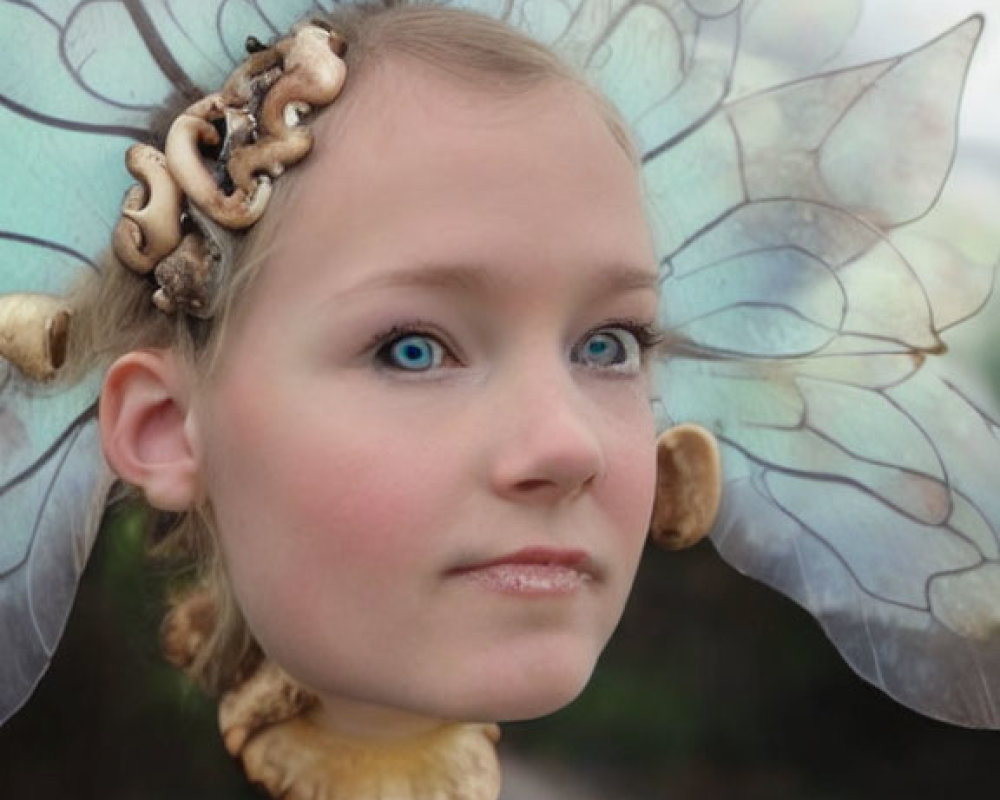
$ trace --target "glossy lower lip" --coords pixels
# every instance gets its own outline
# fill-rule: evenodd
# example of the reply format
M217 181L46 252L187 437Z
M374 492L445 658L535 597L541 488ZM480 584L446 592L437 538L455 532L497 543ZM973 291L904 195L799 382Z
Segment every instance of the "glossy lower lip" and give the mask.
M547 548L529 548L495 559L450 570L448 574L502 594L525 596L559 596L572 594L594 578L594 572L586 553L578 550L559 550Z

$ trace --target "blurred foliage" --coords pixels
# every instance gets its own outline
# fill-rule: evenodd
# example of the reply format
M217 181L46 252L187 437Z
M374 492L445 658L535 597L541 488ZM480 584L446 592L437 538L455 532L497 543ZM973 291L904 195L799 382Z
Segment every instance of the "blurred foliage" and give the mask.
M606 800L648 799L830 800L905 796L909 799L990 796L1000 734L952 729L901 709L850 673L809 617L771 591L734 573L704 544L687 553L647 552L629 609L587 692L568 709L543 721L505 725L504 750L583 772ZM142 512L120 508L109 515L86 574L65 639L47 676L25 710L0 731L0 798L31 797L40 800L200 800L240 800L262 796L243 782L238 765L225 753L215 728L214 707L160 659L157 638L165 576L144 557Z

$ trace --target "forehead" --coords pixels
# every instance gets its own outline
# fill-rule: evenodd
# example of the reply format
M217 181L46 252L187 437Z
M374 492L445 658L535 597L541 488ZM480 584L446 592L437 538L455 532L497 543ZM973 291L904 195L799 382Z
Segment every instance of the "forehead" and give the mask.
M591 95L565 80L555 79L527 88L488 87L409 60L388 60L369 70L317 125L315 143L281 215L274 248L282 271L336 263L345 281L352 270L370 266L375 247L380 259L415 255L432 260L442 253L451 261L481 261L485 252L499 260L529 258L542 264L547 256L653 267L636 168ZM283 258L292 248L296 258Z
M418 148L445 153L452 159L465 157L470 149L483 152L511 135L524 137L508 155L524 157L538 151L532 139L543 142L555 134L567 143L590 139L591 156L636 171L627 147L621 142L605 107L584 87L559 76L526 83L478 73L459 74L406 57L388 57L365 69L360 76L349 76L345 96L322 117L316 127L316 143L313 161L327 160L327 152L336 151L356 163L367 154L380 161L388 154L405 154Z
M492 125L515 121L520 115L536 115L542 108L568 115L566 122L581 115L603 120L609 114L596 94L586 89L585 85L555 72L527 77L460 65L433 64L405 54L389 54L382 57L366 60L361 69L350 74L340 99L320 119L317 129L335 129L348 124L357 125L356 115L361 115L364 121L382 125L396 121L400 115L417 119L422 117L437 118L445 112L449 124ZM562 102L553 107L553 98L560 98Z

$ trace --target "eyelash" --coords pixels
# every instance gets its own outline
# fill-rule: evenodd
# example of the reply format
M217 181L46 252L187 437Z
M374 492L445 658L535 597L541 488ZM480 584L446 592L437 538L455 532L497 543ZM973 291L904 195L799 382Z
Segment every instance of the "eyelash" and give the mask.
M589 336L606 329L619 328L631 334L637 342L645 360L646 355L661 344L665 338L665 332L655 323L645 323L634 320L624 319L626 320L615 320L605 323L585 334Z
M373 358L379 368L396 372L420 374L421 370L406 370L393 362L391 352L392 347L408 336L422 336L430 340L443 350L445 357L461 364L461 360L455 353L455 349L437 329L435 325L419 321L396 324L375 336L366 348L366 352L373 352ZM633 337L638 347L643 368L647 362L649 353L660 345L666 336L656 323L646 323L628 319L608 320L585 333L580 341L584 342L594 335L606 331L621 330ZM604 369L614 372L616 364L605 367L589 367L596 370Z

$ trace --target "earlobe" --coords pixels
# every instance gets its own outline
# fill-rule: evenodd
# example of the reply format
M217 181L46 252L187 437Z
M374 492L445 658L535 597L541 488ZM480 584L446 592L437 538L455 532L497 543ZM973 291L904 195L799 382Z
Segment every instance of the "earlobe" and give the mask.
M668 549L682 549L697 543L710 531L717 514L721 499L721 467L717 441L711 433L697 425L681 425L663 432L657 441L657 484L651 526L651 535L658 544Z
M148 502L155 508L170 511L185 511L195 502L198 489L198 464L189 419L187 374L168 351L133 351L113 362L106 375L100 402L100 429L104 454L115 473L126 482L142 489Z

